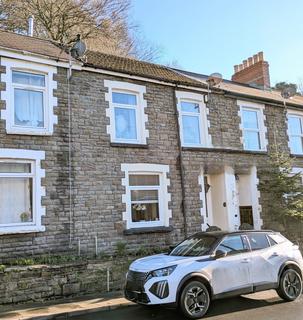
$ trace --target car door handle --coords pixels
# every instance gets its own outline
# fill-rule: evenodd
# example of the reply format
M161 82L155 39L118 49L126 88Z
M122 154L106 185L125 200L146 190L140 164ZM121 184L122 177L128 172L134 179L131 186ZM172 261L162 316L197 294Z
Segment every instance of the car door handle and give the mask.
M250 261L250 259L246 258L241 261L243 263L249 263Z

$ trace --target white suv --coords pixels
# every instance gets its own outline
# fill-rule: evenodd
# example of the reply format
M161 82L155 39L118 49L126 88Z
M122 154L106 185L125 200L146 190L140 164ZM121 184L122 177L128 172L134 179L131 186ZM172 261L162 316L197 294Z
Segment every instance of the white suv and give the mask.
M203 232L195 234L177 245L170 253L150 256L136 260L130 266L127 276L125 291L126 298L134 302L147 305L168 304L174 304L179 307L188 318L194 319L201 318L208 310L211 300L271 289L275 289L281 298L290 301L297 299L302 292L303 259L298 247L292 243L280 234L272 231L253 231L223 232Z

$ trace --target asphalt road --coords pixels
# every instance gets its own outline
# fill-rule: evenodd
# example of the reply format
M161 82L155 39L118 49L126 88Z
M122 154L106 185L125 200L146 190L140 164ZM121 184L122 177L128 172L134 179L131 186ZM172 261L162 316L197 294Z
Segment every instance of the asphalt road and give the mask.
M214 301L211 306L208 312L203 319L214 320L272 320L288 319L295 320L303 320L303 296L295 302L284 302L276 295L275 291L268 291L266 292L258 293L229 299ZM186 319L182 314L175 310L167 309L159 307L147 307L135 305L114 310L89 314L70 318L73 320L137 320L147 319L160 320L167 320L171 319L176 320Z

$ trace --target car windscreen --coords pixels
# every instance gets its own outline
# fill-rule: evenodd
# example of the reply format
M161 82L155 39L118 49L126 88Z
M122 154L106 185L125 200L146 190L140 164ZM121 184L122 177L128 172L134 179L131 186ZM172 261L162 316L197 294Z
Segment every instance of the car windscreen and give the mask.
M174 256L201 256L208 253L217 240L217 238L209 235L193 235L187 239L182 242L172 250L169 254L169 255Z

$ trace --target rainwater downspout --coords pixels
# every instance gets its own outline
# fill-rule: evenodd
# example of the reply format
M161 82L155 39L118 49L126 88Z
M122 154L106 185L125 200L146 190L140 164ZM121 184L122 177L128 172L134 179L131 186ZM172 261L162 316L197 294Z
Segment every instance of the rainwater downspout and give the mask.
M73 203L72 196L73 198L72 181L72 120L71 111L70 90L70 80L72 76L72 68L71 53L69 49L69 67L67 77L67 93L68 115L68 170L69 192L69 246L71 249L72 245L73 236L72 238L73 222Z
M176 92L178 88L178 86L176 83L173 97L173 101L175 109L177 128L177 136L178 142L179 156L178 154L180 166L181 183L182 203L182 209L184 225L184 236L186 239L188 234L187 231L187 217L186 213L187 213L186 207L185 194L185 189L184 185L185 177L184 167L182 149L182 145L180 133L179 113L177 105Z

